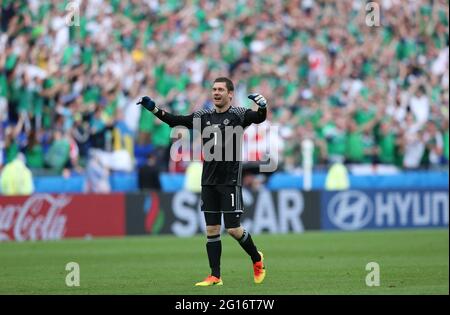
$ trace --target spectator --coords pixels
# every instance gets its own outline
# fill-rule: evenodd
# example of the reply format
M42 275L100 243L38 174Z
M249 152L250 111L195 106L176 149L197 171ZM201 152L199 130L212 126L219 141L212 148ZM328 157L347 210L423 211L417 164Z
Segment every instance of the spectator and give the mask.
M3 195L13 196L18 195L31 195L34 191L33 176L30 170L26 167L25 162L25 156L21 153L19 153L14 160L9 163L5 165L1 174L1 191Z
M346 190L350 188L350 184L347 169L344 164L338 162L333 164L332 164L328 171L326 178L325 185L325 189L330 191L337 190Z
M421 132L420 125L415 119L413 113L407 113L406 119L403 130L403 135L401 140L403 151L403 166L407 169L417 169L420 165L425 149L425 145L423 141Z
M170 152L169 147L171 130L169 126L158 119L155 119L155 115L152 115L153 123L153 127L151 130L151 137L152 141L151 141L154 146L155 153L157 160L158 164L161 165L161 170L166 171L168 167L168 161L170 158Z
M185 183L184 188L188 191L190 191L196 193L200 193L201 191L201 185L202 167L202 163L198 161L192 161L189 165L186 170Z
M449 128L448 119L445 123L444 128L445 128L444 139L444 145L443 152L444 162L448 167L449 159Z
M138 170L138 185L139 189L153 189L157 190L161 189L160 178L159 180L159 175L161 171L160 169L160 165L158 165L156 156L153 154L149 154L146 165L141 166Z
M69 161L70 157L70 143L66 136L63 135L62 131L56 129L53 133L53 140L49 149L45 156L45 160L46 166L50 168L53 172L60 173L64 169Z
M316 162L343 160L348 133L343 126L351 115L359 127L380 113L393 118L394 134L384 139L378 121L371 130L364 129L363 140L373 148L358 159L360 164L367 162L375 147L385 147L380 141L393 141L402 143L408 107L421 127L433 118L439 133L444 136L444 156L448 127L438 123L448 117L448 50L448 5L443 1L417 0L404 6L398 1L381 1L383 23L377 28L368 27L360 17L365 11L361 1L285 1L269 0L258 6L256 1L244 0L235 5L225 2L218 5L212 0L162 3L139 0L128 2L98 0L82 2L80 6L80 27L66 26L64 6L50 5L48 1L2 2L0 45L0 117L11 128L3 130L4 149L8 162L24 147L24 135L34 128L38 134L45 135L57 128L70 131L78 145L81 165L91 147L111 151L117 138L112 132L117 123L117 110L124 110L126 123L136 137L134 141L143 146L155 145L161 153L160 162L167 162L170 143L165 129L152 121L152 115L134 106L137 97L150 89L159 104L165 103L174 111L182 114L210 106L204 95L210 87L205 84L218 76L231 76L236 84L235 105L250 106L245 94L258 90L273 102L271 124L282 124L281 137L297 135L296 127L312 120ZM287 168L296 169L302 161L295 158L295 138L287 147ZM84 127L80 127L77 113L90 122L90 139L86 141ZM395 156L402 156L401 146L394 146ZM72 144L72 162L76 165L76 149ZM295 117L285 117L285 109ZM251 16L261 16L259 21Z
M105 150L107 146L107 139L106 135L108 130L105 121L103 114L102 108L99 106L97 106L92 117L90 121L90 130L91 136L90 141L92 148L100 149Z
M71 131L71 135L76 142L77 146L78 146L79 150L80 157L85 158L87 158L89 147L89 139L90 135L89 130L89 125L87 121L85 121L80 113L76 113L74 119L74 125Z
M426 128L423 135L423 140L425 144L427 153L427 164L432 168L436 168L440 166L443 161L443 138L442 134L438 130L434 121L428 121L425 128Z
M26 164L32 169L40 169L44 168L44 157L43 148L39 140L39 136L35 129L32 129L29 134L27 144L25 148Z
M111 189L109 179L109 170L103 162L99 153L97 149L92 149L89 153L89 158L86 169L86 180L84 190L85 192L98 193L107 193L111 192Z
M326 148L326 152L327 158L329 163L343 163L345 160L346 149L347 135L347 129L346 122L344 117L337 117L335 121L331 121L331 116L323 116L326 117L323 121L322 134L325 139L327 144Z
M378 153L378 161L385 164L389 164L393 165L396 164L396 150L397 146L396 139L397 135L395 130L394 125L391 120L386 120L381 123L380 132L378 144L379 144Z
M130 156L130 160L134 154L134 142L133 144L134 135L125 122L123 112L120 108L116 112L116 118L114 123L113 134L113 150L116 151L122 150L126 150Z
M412 96L410 100L409 106L417 122L422 127L428 120L430 112L430 106L427 94L426 93L426 89L424 85L417 83L419 84L413 85L412 93L411 91Z

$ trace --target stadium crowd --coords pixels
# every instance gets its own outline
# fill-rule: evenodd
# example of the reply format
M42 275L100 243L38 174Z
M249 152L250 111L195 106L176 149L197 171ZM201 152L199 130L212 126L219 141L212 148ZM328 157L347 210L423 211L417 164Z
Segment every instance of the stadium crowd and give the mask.
M69 170L82 172L88 168L91 148L101 152L128 152L131 160L144 165L146 156L135 156L138 148L154 147L163 170L184 171L183 165L170 165L167 153L171 143L169 127L135 104L142 95L150 95L162 106L175 113L187 114L199 109L212 107L210 96L211 81L220 76L229 76L235 84L235 105L252 106L246 96L249 92L258 91L269 100L270 114L264 126L280 125L275 141L279 142L283 169L291 170L301 165L301 140L309 137L314 143L314 160L317 165L338 161L349 163L384 163L408 169L427 167L448 167L449 151L449 85L448 0L419 0L415 1L379 0L379 25L367 25L368 13L365 1L291 0L182 1L132 0L49 1L39 0L19 1L5 0L1 2L0 65L0 166L12 161L20 151L25 154L27 166L35 173L42 171L60 173ZM262 140L258 129L248 130L246 144Z

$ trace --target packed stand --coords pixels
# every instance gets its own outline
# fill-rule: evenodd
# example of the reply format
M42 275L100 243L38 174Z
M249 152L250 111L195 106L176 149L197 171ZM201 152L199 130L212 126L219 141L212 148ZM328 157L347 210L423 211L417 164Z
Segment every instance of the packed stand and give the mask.
M282 169L289 171L302 166L301 141L310 138L314 143L314 165L325 165L338 161L348 163L383 163L407 169L448 167L449 151L449 129L448 124L449 86L448 1L416 1L384 0L380 2L380 26L367 26L366 2L358 0L338 1L254 1L250 0L220 1L93 0L89 1L7 1L1 1L0 68L0 166L13 161L19 152L25 153L27 166L36 174L68 174L72 171L107 175L104 169L130 171L150 161L162 171L184 172L188 164L170 162L170 128L135 104L142 95L150 95L162 106L177 114L187 114L202 108L211 108L210 93L211 82L218 76L229 76L235 84L235 104L248 107L252 104L245 98L249 92L258 91L270 101L270 115L264 125L248 129L245 141L249 160L262 159L264 154L256 143L263 139L269 127L278 126L276 136L269 136L269 142L277 142Z

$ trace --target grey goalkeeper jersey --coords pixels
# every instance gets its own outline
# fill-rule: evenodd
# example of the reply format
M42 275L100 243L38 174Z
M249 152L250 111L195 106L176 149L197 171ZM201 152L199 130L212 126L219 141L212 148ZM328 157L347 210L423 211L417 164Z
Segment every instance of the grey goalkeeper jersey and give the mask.
M255 111L241 107L235 107L231 106L226 112L218 113L213 109L196 111L190 115L183 116L170 114L160 109L155 115L171 127L182 126L192 129L199 126L202 135L202 140L204 159L202 177L202 186L215 185L233 185L242 186L242 170L241 153L243 132L245 128L254 123L258 124L262 122L266 119L267 109L262 107Z

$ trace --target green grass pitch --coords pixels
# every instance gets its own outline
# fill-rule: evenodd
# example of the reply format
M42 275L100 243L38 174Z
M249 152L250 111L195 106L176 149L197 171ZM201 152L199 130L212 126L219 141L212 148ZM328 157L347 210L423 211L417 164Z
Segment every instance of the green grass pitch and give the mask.
M204 237L178 238L171 236L150 236L86 240L82 239L44 242L0 243L0 294L148 294L191 295L222 294L254 295L353 294L449 294L449 238L448 229L425 229L419 230L368 231L362 232L307 232L303 234L272 235L266 234L252 236L256 244L266 255L267 277L262 285L253 284L251 261L235 240L226 234L222 236L222 275L224 287L195 287L194 283L203 279L209 270ZM65 280L68 273L64 268L68 262L77 262L80 267L80 287L67 287ZM377 262L380 267L380 287L367 287L365 280L368 273L365 268L368 262Z

